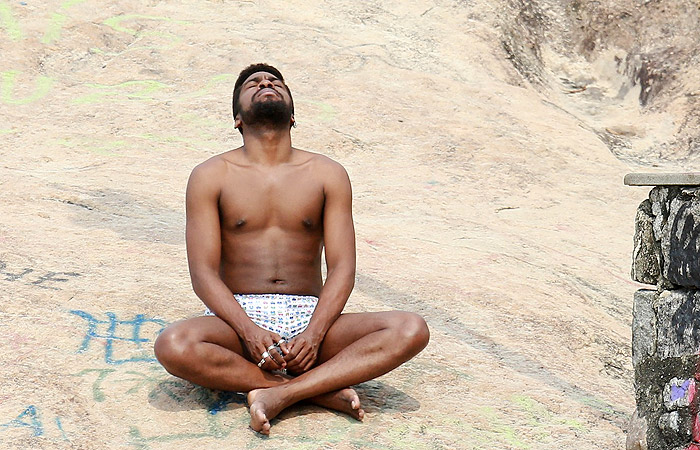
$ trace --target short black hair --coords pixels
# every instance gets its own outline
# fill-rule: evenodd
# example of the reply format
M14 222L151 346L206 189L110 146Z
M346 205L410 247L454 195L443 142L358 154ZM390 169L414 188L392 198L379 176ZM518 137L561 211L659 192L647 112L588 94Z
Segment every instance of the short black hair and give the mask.
M289 88L286 84L280 71L273 66L263 63L258 63L256 64L252 64L242 70L239 75L235 83L232 98L232 108L234 121L240 108L239 99L242 85L248 77L257 72L266 72L271 74L278 78L284 85L290 97L291 103L291 113L294 114L294 104L291 92Z

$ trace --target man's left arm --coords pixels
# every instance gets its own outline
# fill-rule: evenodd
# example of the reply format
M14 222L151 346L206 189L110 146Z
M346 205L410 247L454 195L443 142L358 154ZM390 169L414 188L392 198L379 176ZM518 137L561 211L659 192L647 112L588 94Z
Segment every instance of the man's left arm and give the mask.
M352 195L350 181L346 171L340 164L332 162L332 167L327 170L327 180L324 185L324 193L325 197L323 222L325 254L327 269L327 277L320 294L317 306L307 329L290 342L290 352L287 358L289 362L287 368L296 372L303 372L311 368L316 361L321 343L330 327L340 315L354 286L356 257L355 248L355 235L352 214Z

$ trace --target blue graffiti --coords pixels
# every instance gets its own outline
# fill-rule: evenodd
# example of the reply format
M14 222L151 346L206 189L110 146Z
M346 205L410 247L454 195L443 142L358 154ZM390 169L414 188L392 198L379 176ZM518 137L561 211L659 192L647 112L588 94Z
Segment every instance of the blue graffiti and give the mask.
M244 404L246 403L246 399L245 395L237 392L223 391L219 391L218 396L213 396L210 403L207 408L210 415L215 415L222 411L226 408L228 404L233 403Z
M69 440L63 428L60 418L57 416L55 419L56 425L58 429L61 433L63 438L67 441Z
M34 405L30 405L20 414L14 419L9 422L0 425L0 429L15 428L28 428L32 430L34 436L42 436L44 432L39 413Z
M132 362L154 362L157 360L150 356L146 357L142 356L135 356L123 359L115 359L114 354L114 350L115 344L120 342L134 344L139 352L144 350L142 344L151 342L151 340L146 338L141 337L142 325L149 323L153 323L161 326L160 332L168 324L161 319L147 318L141 314L136 315L132 320L118 320L115 313L109 312L104 312L109 320L101 320L84 311L78 310L72 310L69 312L86 320L88 325L88 329L81 345L77 352L82 353L86 351L93 339L102 339L105 343L105 363L117 365ZM118 330L121 331L125 326L127 329L127 336L122 336L118 335ZM98 327L106 328L106 332L103 334L98 333ZM148 350L150 355L150 345Z

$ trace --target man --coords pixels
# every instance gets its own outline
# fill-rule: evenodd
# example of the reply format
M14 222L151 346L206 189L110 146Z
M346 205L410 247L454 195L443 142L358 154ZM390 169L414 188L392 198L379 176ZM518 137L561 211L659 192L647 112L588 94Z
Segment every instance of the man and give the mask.
M384 374L416 355L428 344L429 332L425 321L416 314L401 311L347 314L341 313L353 287L355 274L355 242L349 177L341 165L324 156L291 147L291 128L294 124L294 109L291 93L278 69L262 63L246 67L236 81L233 96L234 125L243 134L243 146L209 159L193 169L186 192L186 239L190 272L194 291L207 307L210 314L174 323L162 332L155 343L155 355L169 373L211 389L247 392L253 430L269 435L270 421L289 405L304 400L345 413L361 421L364 415L357 393L349 387ZM321 275L321 253L324 246L327 269L325 284Z

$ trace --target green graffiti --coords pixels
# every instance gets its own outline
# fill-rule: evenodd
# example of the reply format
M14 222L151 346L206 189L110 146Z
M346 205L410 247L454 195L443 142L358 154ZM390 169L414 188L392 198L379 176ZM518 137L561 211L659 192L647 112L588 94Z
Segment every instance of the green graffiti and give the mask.
M555 425L561 424L573 429L581 431L585 428L580 422L574 419L568 419L555 414L539 402L532 398L524 395L514 395L511 400L523 411L527 414L529 426L533 427Z
M113 97L124 98L128 100L153 100L152 94L170 86L156 80L138 80L136 81L129 81L114 85L90 84L86 84L85 86L93 88L99 91L75 99L71 102L80 104L101 102Z
M220 83L225 82L231 82L236 80L237 76L238 75L226 73L224 74L220 74L213 77L200 89L184 96L186 98L200 97L206 94L210 91L212 87Z
M41 41L44 44L50 44L58 40L60 37L62 29L67 17L65 14L59 13L54 13L51 18L50 24ZM66 0L60 7L61 10L67 10L73 6L84 2L87 0Z
M167 22L181 24L186 24L189 22L171 19L167 17L152 16L146 15L118 15L105 20L103 23L118 31L133 35L134 36L141 34L138 30L127 28L121 24L132 20L141 19Z
M144 436L139 428L135 426L131 426L129 430L130 443L134 448L143 449L150 449L149 442L155 442L159 443L194 439L211 438L222 439L227 438L233 430L246 429L249 419L246 415L243 415L228 426L224 426L220 415L216 415L206 414L207 420L206 429L200 431L149 436Z
M337 114L337 112L333 106L325 102L303 99L297 101L297 103L306 103L311 105L321 110L316 116L316 118L323 121L328 122L333 120Z
M228 129L232 127L232 123L229 121L223 121L206 118L196 114L188 113L187 114L179 115L179 117L195 125L199 128L203 127L212 128L220 128Z
M130 378L125 378L114 380L118 383L132 383L131 387L124 392L127 394L133 394L137 392L142 388L158 388L159 391L164 393L174 400L180 402L186 399L185 397L176 393L175 390L170 389L170 387L181 388L191 386L188 382L167 376L163 377L163 371L158 367L153 367L151 370L158 375L156 376L134 371L125 371L126 375L134 376ZM148 395L152 398L157 395L155 390Z
M48 29L45 33L41 41L44 44L49 44L59 39L60 37L62 28L67 17L63 14L57 13L53 13Z
M78 4L83 3L87 0L67 0L62 4L61 4L60 8L66 10L73 6L77 5Z
M109 56L120 56L128 52L147 49L157 49L162 50L167 49L182 41L182 37L169 32L144 30L128 28L123 23L140 19L180 24L189 24L188 21L177 20L166 17L134 14L135 15L119 15L106 19L103 23L116 31L128 34L137 38L153 37L162 38L169 42L165 45L133 45L135 42L128 46L125 50L117 52L111 52L97 48L91 48L92 52Z
M121 56L127 53L140 50L165 50L169 49L178 43L182 41L181 37L171 33L167 32L151 31L153 32L146 32L139 35L139 38L149 36L163 37L171 43L164 45L142 45L140 46L130 45L125 49L121 51L115 52L106 51L99 48L94 47L90 49L91 52L108 56Z
M93 393L93 399L97 402L103 402L105 399L104 393L102 389L102 383L109 374L113 373L116 369L85 369L75 375L77 376L83 376L90 373L98 373L97 377L93 383L92 389Z
M482 438L486 438L487 441L500 441L506 443L515 448L524 449L529 449L530 445L520 439L516 430L512 426L504 424L498 416L496 410L490 407L480 408L481 417L482 415L490 425L490 429L486 430L478 430Z
M5 2L0 2L0 26L6 30L9 35L11 40L16 41L22 39L22 33L17 22L14 17L10 8Z
M2 83L0 87L0 99L3 103L21 105L31 103L42 98L47 95L53 82L52 78L44 76L38 76L35 82L36 86L34 93L30 96L20 99L13 98L12 93L15 87L16 79L19 72L17 71L7 71L5 72L1 72L2 78Z
M66 147L73 148L79 147L82 149L86 149L99 154L107 156L118 156L118 151L127 145L127 141L121 140L94 141L92 140L80 138L76 139L68 138L63 138L56 141L56 144Z
M188 147L197 148L207 147L208 148L216 148L219 144L214 140L191 138L187 138L176 136L164 136L151 133L147 133L134 136L135 137L155 142L166 145L170 144L179 143L183 144ZM206 137L211 135L204 133L200 133Z

